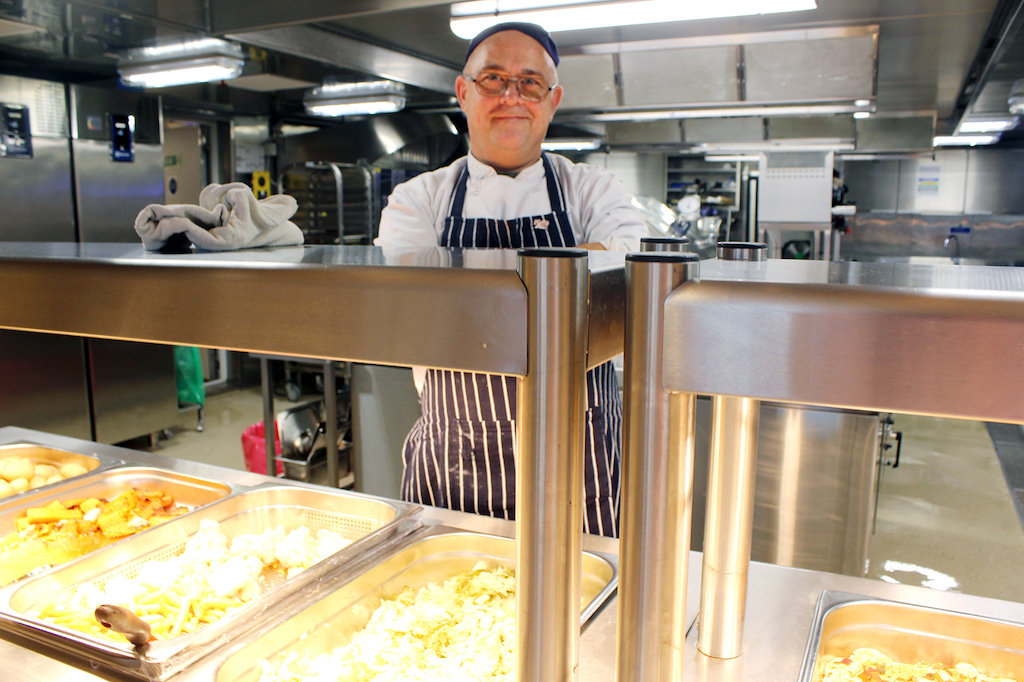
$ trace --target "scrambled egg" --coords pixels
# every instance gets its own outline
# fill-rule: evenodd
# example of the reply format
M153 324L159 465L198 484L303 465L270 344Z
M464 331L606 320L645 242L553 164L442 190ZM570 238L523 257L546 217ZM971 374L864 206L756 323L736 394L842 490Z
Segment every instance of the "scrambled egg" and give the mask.
M363 630L356 633L347 645L309 660L292 651L279 665L262 661L263 672L260 682L365 682L407 682L415 680L446 680L452 682L511 682L514 663L515 621L515 581L513 571L504 567L488 568L482 561L473 570L456 575L440 585L433 583L417 590L407 587L395 598L382 601Z
M910 664L895 662L889 657L876 650L868 648L859 648L846 658L836 657L826 664L822 682L1015 682L1008 678L991 677L979 672L971 664L960 662L950 669L936 663L922 663Z

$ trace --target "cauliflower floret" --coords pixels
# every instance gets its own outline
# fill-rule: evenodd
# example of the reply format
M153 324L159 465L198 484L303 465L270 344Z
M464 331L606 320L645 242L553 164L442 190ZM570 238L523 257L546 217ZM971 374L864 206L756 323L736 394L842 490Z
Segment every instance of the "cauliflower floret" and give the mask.
M250 583L254 586L258 594L258 579L263 566L257 557L234 556L211 572L208 578L209 583L216 597L221 598L229 596L248 588L248 593L253 595Z
M311 538L310 530L305 525L291 531L282 543L277 545L276 552L277 560L283 568L291 568L298 567L303 568L308 567L317 561L316 548Z
M316 542L318 561L327 558L352 543L352 541L346 539L338 533L325 529L320 529L317 534Z

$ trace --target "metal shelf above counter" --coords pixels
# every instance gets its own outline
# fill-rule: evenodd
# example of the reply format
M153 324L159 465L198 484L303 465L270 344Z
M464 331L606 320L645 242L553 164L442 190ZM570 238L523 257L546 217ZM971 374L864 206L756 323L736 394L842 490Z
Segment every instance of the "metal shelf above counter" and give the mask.
M372 246L290 247L219 252L152 253L140 245L47 243L0 244L0 328L400 366L415 365L520 376L516 495L517 613L528 626L517 629L517 665L527 679L573 680L578 662L582 487L572 484L582 479L586 371L621 353L625 321L625 254L568 249L474 250L431 248L390 253Z

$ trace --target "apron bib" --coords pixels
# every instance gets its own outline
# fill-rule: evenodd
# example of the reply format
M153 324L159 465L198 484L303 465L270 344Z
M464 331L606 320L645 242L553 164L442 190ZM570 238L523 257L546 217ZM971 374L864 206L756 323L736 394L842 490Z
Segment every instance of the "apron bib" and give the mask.
M422 416L414 425L404 444L401 497L407 501L514 520L515 500L515 428L517 377L469 372L428 369L420 399ZM584 475L584 532L617 537L621 445L621 405L615 371L610 361L586 373L587 399ZM552 213L505 220L462 217L468 179L468 167L461 172L451 199L440 246L458 248L478 248L569 247L576 246L561 188L546 154L542 157Z

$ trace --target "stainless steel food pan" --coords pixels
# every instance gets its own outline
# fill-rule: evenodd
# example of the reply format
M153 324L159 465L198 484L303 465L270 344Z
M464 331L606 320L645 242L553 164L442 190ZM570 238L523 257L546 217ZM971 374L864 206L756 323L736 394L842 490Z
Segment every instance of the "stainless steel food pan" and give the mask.
M251 641L227 657L216 673L216 682L255 682L260 676L262 660L278 661L292 651L313 657L344 646L354 634L365 626L381 599L398 595L406 586L418 588L432 582L440 583L458 573L472 569L480 560L495 565L515 566L515 542L511 539L437 526L425 529L406 546L355 578L323 581L301 595L306 605L299 611L273 620L277 623L254 633ZM586 622L613 592L617 584L617 566L615 558L584 552L582 566L582 623Z
M232 492L232 487L218 482L154 468L128 466L95 471L51 486L27 492L20 496L6 500L0 506L0 538L17 531L17 522L31 508L42 507L52 502L88 498L100 498L110 500L129 489L159 490L172 495L178 504L191 508L197 508L224 498ZM0 551L0 562L4 555Z
M896 602L880 600L857 594L826 590L820 595L801 671L800 682L820 682L826 664L835 656L847 656L857 648L866 647L876 649L902 663L932 662L951 667L960 662L970 663L986 675L1024 680L1024 624L996 620L983 617Z
M98 455L91 455L67 451L29 442L20 442L0 445L0 460L17 457L27 459L35 465L47 464L58 468L67 464L78 464L85 468L88 473L101 467L106 468L122 463L120 461ZM21 499L26 495L37 490L50 489L65 482L61 481L5 498L0 498L4 502L15 499ZM64 480L73 480L80 477L76 476Z
M109 547L97 551L0 594L0 623L15 632L117 670L150 680L162 680L253 626L263 612L278 600L331 571L370 553L394 538L410 532L418 522L420 507L349 493L270 483L233 493L222 500ZM328 527L354 542L329 558L287 580L270 581L263 585L263 592L239 610L199 630L170 639L149 643L140 657L128 643L114 643L28 615L54 604L66 602L77 587L87 582L100 583L113 576L134 577L143 563L152 560L165 560L180 553L205 518L215 520L228 538L244 533L257 533L283 525L286 531L303 525L314 531Z

